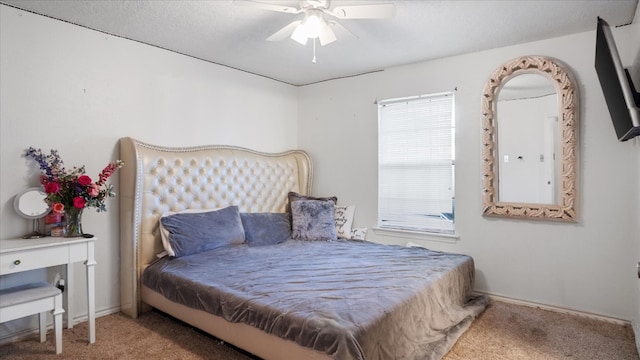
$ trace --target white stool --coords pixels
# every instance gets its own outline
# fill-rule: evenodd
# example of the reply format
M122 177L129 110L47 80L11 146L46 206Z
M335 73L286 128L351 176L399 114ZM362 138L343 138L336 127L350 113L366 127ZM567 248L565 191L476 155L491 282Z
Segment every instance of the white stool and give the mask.
M54 319L54 325L56 354L62 353L62 315L64 312L62 305L62 295L61 290L47 283L42 282L23 285L11 288L0 290L0 323L9 321L35 314L39 314L39 320L40 342L46 341L46 315L47 311L51 311Z

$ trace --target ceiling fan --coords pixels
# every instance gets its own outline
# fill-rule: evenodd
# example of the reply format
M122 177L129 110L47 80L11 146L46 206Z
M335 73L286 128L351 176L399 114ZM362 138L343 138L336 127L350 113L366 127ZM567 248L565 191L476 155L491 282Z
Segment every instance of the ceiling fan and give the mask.
M288 37L305 46L308 39L313 39L315 44L315 39L319 40L321 47L336 41L336 36L332 28L345 28L333 18L342 20L353 19L380 19L391 18L395 16L395 4L370 4L341 6L331 7L331 0L300 0L298 8L255 0L244 0L237 3L267 10L291 14L303 14L304 18L292 22L276 32L265 40L270 41L279 41Z

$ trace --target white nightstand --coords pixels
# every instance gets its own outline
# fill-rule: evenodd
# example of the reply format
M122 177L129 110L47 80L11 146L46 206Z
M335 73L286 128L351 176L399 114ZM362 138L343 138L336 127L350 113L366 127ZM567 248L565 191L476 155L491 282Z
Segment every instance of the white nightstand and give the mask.
M10 274L30 270L60 265L66 265L67 273L67 280L64 293L67 303L67 308L65 314L68 328L72 328L74 315L73 298L73 292L74 284L72 263L83 261L86 267L87 289L87 302L89 329L89 343L95 343L95 262L94 252L96 237L85 238L81 237L73 238L45 237L38 239L12 239L0 240L0 275Z

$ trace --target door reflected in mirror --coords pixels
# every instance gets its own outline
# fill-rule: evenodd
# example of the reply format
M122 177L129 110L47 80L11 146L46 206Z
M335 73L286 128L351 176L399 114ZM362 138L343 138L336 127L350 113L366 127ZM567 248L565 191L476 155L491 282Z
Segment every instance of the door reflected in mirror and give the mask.
M558 183L559 161L557 155L559 145L558 132L558 95L554 85L548 76L534 73L524 73L513 77L504 84L498 95L497 110L498 159L499 177L498 201L503 202L541 204L558 204Z

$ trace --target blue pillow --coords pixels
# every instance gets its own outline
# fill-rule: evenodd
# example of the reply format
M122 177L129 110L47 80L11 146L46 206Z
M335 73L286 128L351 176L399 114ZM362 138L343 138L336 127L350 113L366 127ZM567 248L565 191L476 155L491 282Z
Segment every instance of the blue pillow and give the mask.
M240 213L241 218L245 233L245 237L246 241L249 246L262 246L278 244L291 238L291 223L289 219L289 214L285 213Z
M221 209L209 212L191 213L180 213L167 216L160 219L163 226L169 233L169 241L176 257L180 257L234 244L242 244L245 240L245 235L237 205Z
M292 235L293 239L304 240L337 240L337 235L335 221L335 205L332 201L312 200L299 200L291 202L292 222Z

